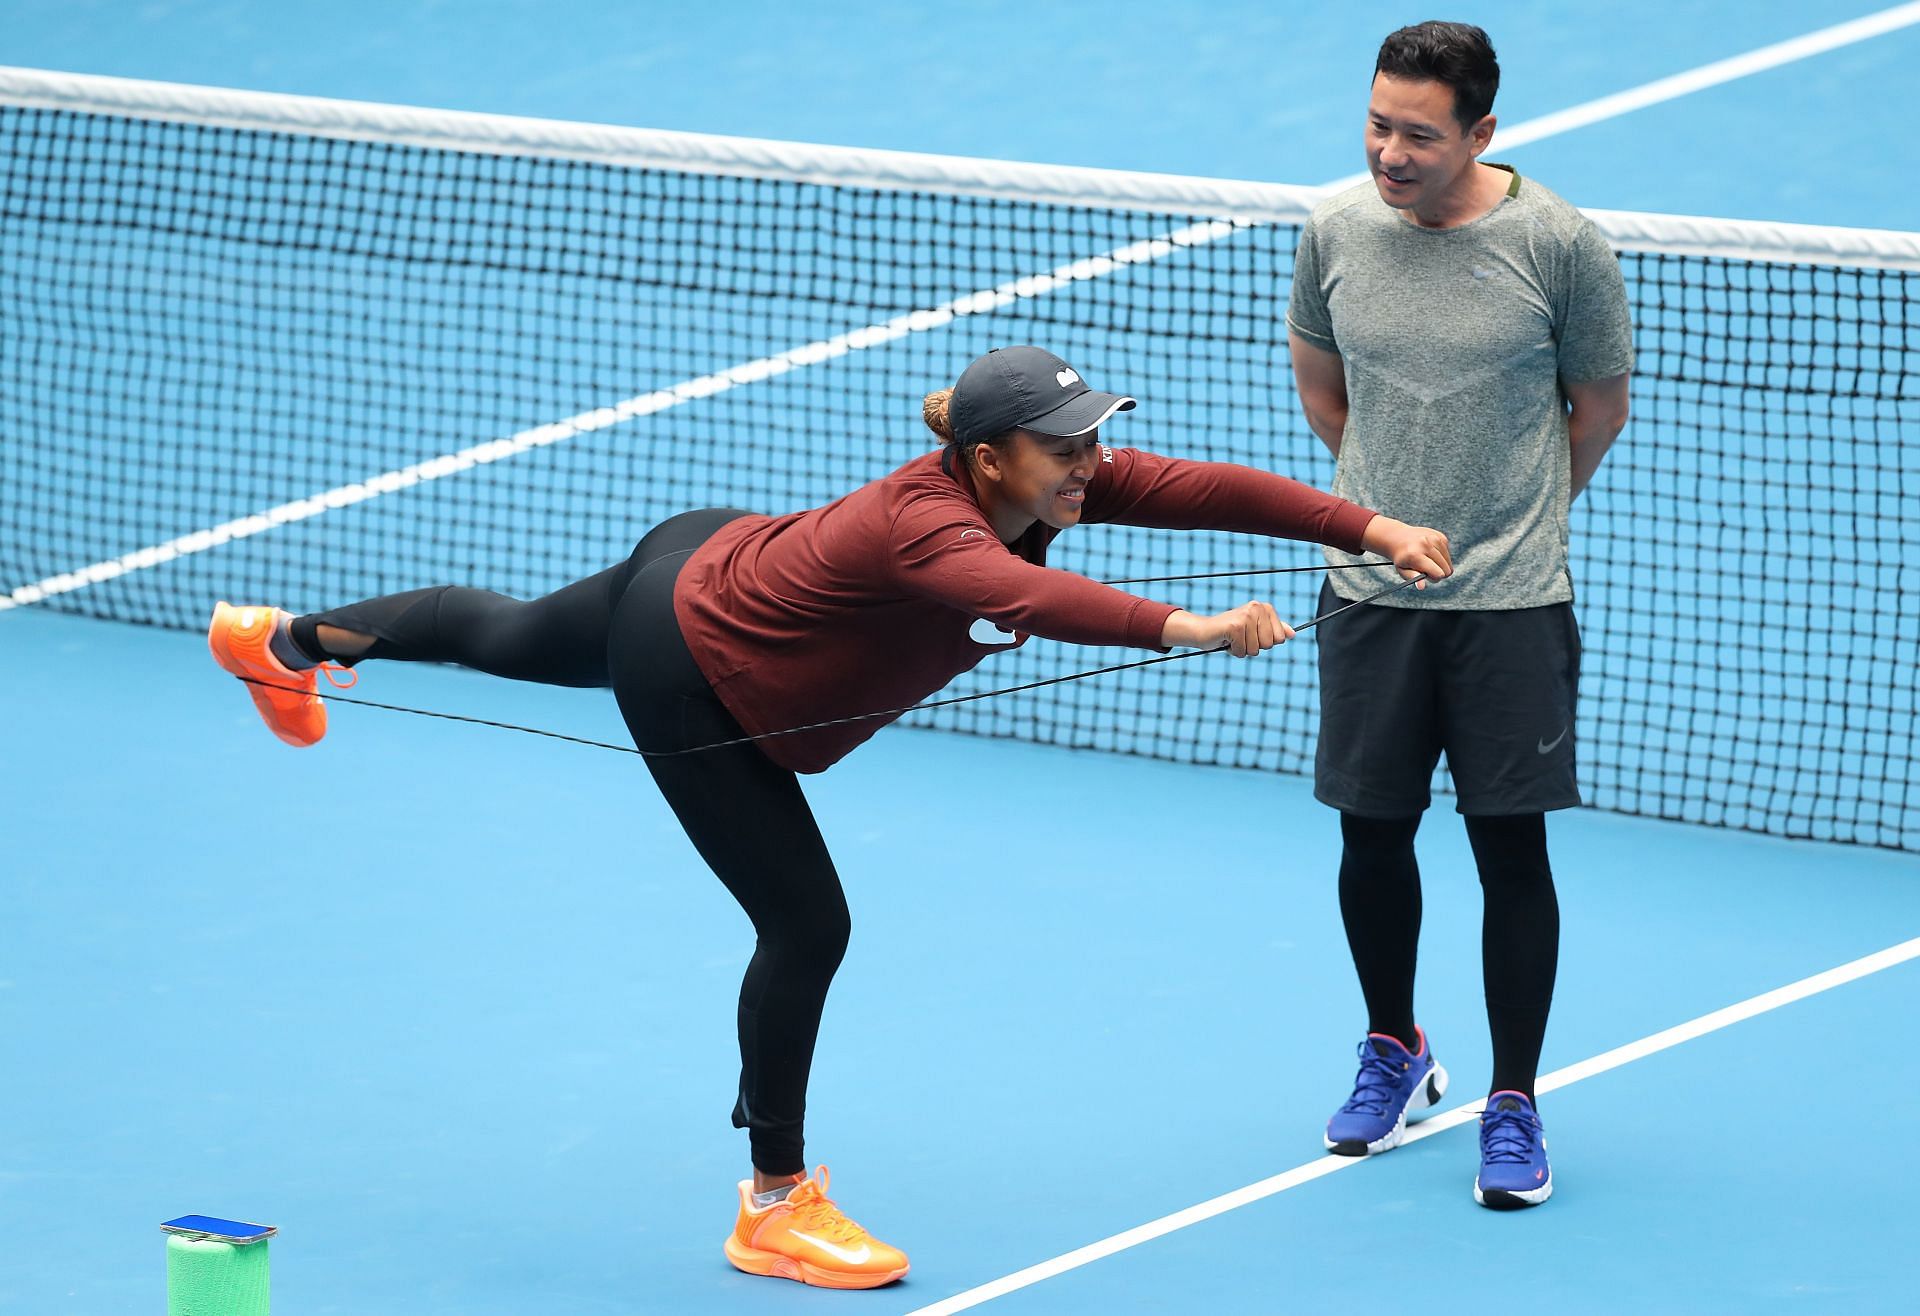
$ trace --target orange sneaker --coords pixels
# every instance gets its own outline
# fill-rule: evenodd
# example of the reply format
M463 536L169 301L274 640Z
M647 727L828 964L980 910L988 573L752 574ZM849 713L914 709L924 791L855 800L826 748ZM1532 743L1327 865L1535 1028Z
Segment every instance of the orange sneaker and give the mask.
M347 670L331 663L300 671L289 669L272 652L269 641L284 612L270 607L234 607L223 601L216 604L208 632L208 646L217 664L245 682L258 712L275 735L290 745L304 747L318 742L325 734L327 722L326 708L317 693L317 674L324 670L335 688L350 688L354 679L341 681L333 674Z
M872 1238L864 1229L844 1215L826 1194L829 1178L826 1166L820 1166L816 1178L800 1181L785 1200L763 1208L753 1206L751 1179L739 1183L740 1209L735 1228L724 1244L726 1257L737 1268L748 1273L786 1278L821 1287L855 1289L878 1287L903 1277L910 1267L905 1254Z

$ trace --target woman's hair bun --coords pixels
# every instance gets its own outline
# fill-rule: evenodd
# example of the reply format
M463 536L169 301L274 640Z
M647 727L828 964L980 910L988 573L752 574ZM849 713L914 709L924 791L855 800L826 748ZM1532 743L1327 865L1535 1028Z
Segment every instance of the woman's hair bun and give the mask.
M951 403L954 391L951 387L927 394L923 401L923 420L930 430L945 444L951 444L955 437L950 414Z

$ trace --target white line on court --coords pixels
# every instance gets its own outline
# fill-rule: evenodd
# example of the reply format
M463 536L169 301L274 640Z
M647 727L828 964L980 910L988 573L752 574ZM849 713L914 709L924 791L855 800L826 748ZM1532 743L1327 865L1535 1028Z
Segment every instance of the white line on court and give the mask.
M985 312L1062 287L1216 240L1240 227L1226 221L1211 221L1037 275L968 294L937 307L920 310L574 416L302 498L0 593L0 613L354 504L647 415L699 398L944 325L961 316ZM1521 123L1498 133L1502 147L1515 147L1920 22L1920 0L1909 3ZM1321 186L1331 190L1366 180L1363 172Z
M1529 121L1500 134L1503 146L1514 147L1839 48L1920 23L1920 3L1908 3L1710 64Z
M1101 277L1132 265L1150 263L1183 248L1205 245L1245 225L1227 220L1209 220L1034 275L975 291L932 308L925 308L619 402L283 504L200 531L13 589L0 597L0 612L40 601L344 507L458 473L778 375L949 324L957 318L989 312L1027 298L1043 296L1067 284Z
M1327 1155L1308 1163L909 1312L906 1316L950 1316L1166 1235L1334 1173L1369 1162L1370 1158ZM1920 938L1916 938L1710 1013L1550 1073L1540 1078L1536 1089L1542 1093L1556 1090L1817 994L1920 957ZM1483 1103L1475 1100L1409 1127L1404 1141L1410 1143L1474 1121Z
M1511 128L1497 127L1495 139L1500 150L1508 150L1682 96L1920 23L1920 4L1917 0L1716 62L1529 120ZM1364 181L1370 176L1364 172L1344 178L1328 187L1348 186Z

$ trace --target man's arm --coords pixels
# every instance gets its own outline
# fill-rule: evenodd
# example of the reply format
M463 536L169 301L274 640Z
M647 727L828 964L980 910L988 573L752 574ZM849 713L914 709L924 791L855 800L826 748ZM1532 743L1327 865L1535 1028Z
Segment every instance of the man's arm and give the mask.
M1626 424L1629 408L1629 374L1619 375L1578 384L1563 384L1570 407L1568 420L1571 455L1571 498L1576 500L1595 474L1608 450Z
M1288 340L1296 388L1309 425L1337 459L1348 414L1348 402L1342 358L1338 355L1309 343L1297 333L1290 331Z

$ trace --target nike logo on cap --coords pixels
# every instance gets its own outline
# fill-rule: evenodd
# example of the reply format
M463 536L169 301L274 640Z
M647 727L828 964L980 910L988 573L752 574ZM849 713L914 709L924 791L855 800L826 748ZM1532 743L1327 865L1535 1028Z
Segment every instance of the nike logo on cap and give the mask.
M1070 368L1065 368L1056 373L1055 377L1057 382L1063 389L1081 381L1077 373Z

